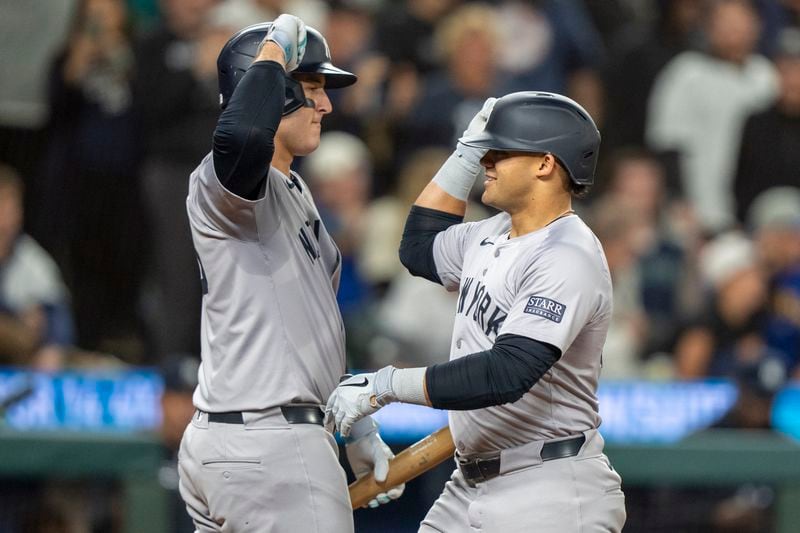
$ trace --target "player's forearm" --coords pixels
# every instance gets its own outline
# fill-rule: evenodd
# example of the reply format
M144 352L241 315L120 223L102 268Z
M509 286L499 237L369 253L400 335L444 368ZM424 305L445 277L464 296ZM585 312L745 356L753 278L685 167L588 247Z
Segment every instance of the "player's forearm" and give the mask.
M421 193L415 202L415 205L446 212L460 216L464 215L469 194L477 177L481 174L482 168L479 162L481 154L460 144L457 148L445 162L430 182Z
M270 61L261 61L253 64L244 75L219 119L213 138L213 154L215 170L220 181L227 190L241 197L253 200L257 199L274 153L274 136L281 120L285 94L285 73L282 63Z
M440 185L432 180L422 191L414 203L415 206L433 209L462 217L464 216L466 209L466 201L457 198L442 189Z
M385 398L378 398L379 402L387 403L393 401L426 405L449 410L471 410L509 403L516 401L544 375L560 357L560 351L553 346L517 335L505 335L500 337L494 347L490 350L469 355L446 363L411 369L392 369L388 371L391 387L386 387ZM388 373L385 368L378 373Z

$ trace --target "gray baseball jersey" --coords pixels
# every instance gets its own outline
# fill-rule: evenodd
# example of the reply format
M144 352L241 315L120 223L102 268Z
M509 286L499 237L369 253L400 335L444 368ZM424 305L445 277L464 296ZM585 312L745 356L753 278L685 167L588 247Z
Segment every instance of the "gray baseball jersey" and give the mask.
M434 246L434 256L439 276L447 290L459 291L450 358L455 359L465 355L490 349L499 334L516 334L554 345L562 351L561 359L519 400L513 403L475 410L450 412L450 427L458 450L463 454L491 452L531 442L573 435L599 427L600 421L596 391L601 365L601 354L612 311L611 279L603 251L597 238L578 216L566 216L537 231L512 239L508 238L511 225L510 215L502 213L483 221L456 225L437 235Z
M199 372L199 383L193 398L195 406L206 412L254 411L291 403L324 404L345 370L344 331L335 296L340 270L340 253L322 222L305 183L294 173L288 177L271 167L269 171L263 197L255 201L243 199L226 190L217 179L210 153L191 175L187 206L193 239L199 260L204 294L202 308L202 361Z

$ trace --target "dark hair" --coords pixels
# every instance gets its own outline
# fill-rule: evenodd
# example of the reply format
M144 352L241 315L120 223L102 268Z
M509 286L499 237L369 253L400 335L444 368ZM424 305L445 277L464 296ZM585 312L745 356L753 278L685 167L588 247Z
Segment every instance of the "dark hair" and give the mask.
M579 184L575 182L568 178L568 185L567 190L575 197L581 199L585 198L589 193L592 187L591 185L583 184Z
M557 168L561 176L564 190L568 191L571 195L577 198L585 198L591 190L592 185L584 184L578 184L570 177L568 172L558 159L556 157L557 164Z

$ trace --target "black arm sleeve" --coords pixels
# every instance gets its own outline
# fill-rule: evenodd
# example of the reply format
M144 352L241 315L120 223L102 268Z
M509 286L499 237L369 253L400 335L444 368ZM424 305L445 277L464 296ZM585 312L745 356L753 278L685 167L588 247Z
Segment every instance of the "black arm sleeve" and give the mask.
M274 61L260 61L252 65L243 76L236 88L226 108L220 116L213 137L213 158L215 171L222 185L231 192L246 199L254 200L258 198L274 152L274 136L281 119L285 96L285 76L283 67Z
M438 364L428 367L425 378L428 396L434 408L451 410L471 410L514 402L521 398L553 365L561 356L560 350L552 345L517 335L506 334L498 337L494 345L490 350L469 355L446 363Z
M400 261L412 275L423 277L441 285L441 281L438 276L433 254L433 246L436 235L451 226L463 222L463 217L442 211L421 207L414 205L411 209L406 221L399 250Z

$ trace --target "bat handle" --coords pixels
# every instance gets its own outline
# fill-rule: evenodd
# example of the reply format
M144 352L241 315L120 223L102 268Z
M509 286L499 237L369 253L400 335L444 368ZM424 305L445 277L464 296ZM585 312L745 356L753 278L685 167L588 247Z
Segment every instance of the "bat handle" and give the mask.
M379 483L375 480L372 473L364 476L353 483L349 487L352 509L357 509L364 506L379 493L387 491L391 488L409 481L433 468L445 460L453 456L455 449L449 427L444 427L419 441L402 451L393 459L389 463L389 471L385 482Z

